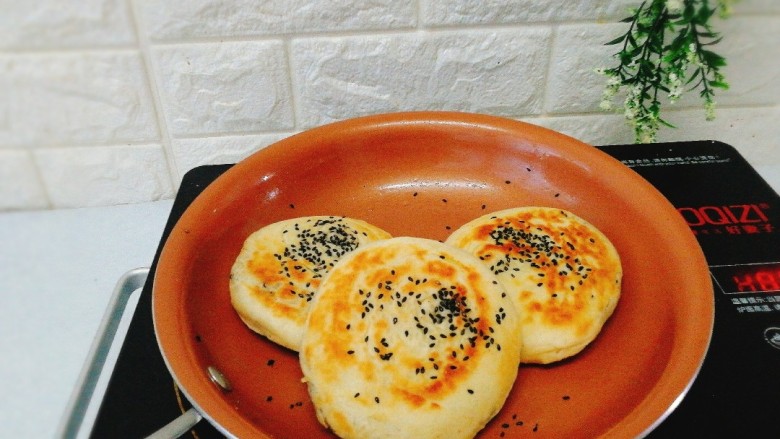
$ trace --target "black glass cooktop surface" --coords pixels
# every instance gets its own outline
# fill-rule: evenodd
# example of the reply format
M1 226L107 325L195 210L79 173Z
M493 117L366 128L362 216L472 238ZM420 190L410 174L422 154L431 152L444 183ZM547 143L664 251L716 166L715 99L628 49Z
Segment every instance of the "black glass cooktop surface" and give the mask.
M689 225L703 249L713 278L716 311L712 342L699 375L677 408L651 433L649 437L780 437L779 409L780 391L780 197L731 146L719 142L701 141L644 145L616 145L599 147L644 177L671 201ZM154 334L151 310L151 285L160 250L174 224L194 198L212 181L232 165L197 167L184 176L156 255L91 431L91 438L142 438L166 424L190 407L175 385L161 357ZM207 421L201 421L190 433L199 438L222 437Z

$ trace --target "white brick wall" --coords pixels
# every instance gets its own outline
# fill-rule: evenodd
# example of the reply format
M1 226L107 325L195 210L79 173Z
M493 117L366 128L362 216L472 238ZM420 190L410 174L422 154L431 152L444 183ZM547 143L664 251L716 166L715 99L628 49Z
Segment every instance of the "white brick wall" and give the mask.
M631 143L633 135L620 116L597 110L604 81L592 69L608 65L614 48L602 45L625 30L618 20L641 0L227 0L194 0L184 3L165 0L39 0L35 2L0 1L0 211L108 205L172 198L183 174L196 165L233 162L295 132L337 120L375 113L411 110L455 110L494 114L536 123L596 144ZM725 39L716 49L730 61L725 73L733 88L718 95L717 121L705 122L697 100L691 96L665 109L667 117L681 128L662 132L659 140L716 139L735 145L754 165L780 164L780 0L741 0L732 18L717 24Z

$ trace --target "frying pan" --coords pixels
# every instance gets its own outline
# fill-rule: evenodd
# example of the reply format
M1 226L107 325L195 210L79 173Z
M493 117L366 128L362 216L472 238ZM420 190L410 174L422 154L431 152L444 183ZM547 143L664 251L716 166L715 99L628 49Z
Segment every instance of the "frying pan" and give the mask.
M491 211L528 204L565 208L591 222L608 236L620 253L624 270L622 298L597 340L574 358L546 366L521 366L516 383L503 408L480 435L484 436L533 437L632 437L646 435L676 407L697 374L709 344L713 324L714 300L707 264L694 237L673 206L645 180L613 158L573 138L526 123L485 115L439 112L414 112L371 116L334 123L303 132L254 153L215 180L184 212L164 245L154 279L153 316L158 343L170 372L196 410L225 435L239 437L333 437L317 422L295 353L274 344L245 328L229 303L228 276L245 237L265 225L288 218L310 215L343 215L366 220L398 236L416 236L442 240L461 224ZM233 385L229 392L216 385L208 371L216 369Z

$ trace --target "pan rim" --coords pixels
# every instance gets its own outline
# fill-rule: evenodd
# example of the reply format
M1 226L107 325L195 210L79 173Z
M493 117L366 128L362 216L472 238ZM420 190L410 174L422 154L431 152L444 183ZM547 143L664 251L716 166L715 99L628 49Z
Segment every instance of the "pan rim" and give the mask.
M523 122L492 116L452 112L405 112L370 116L336 122L299 133L265 148L238 163L215 180L193 203L203 204L221 188L231 184L232 176L257 166L272 157L290 156L323 139L330 139L340 135L359 135L363 130L370 129L394 130L401 129L445 129L449 126L470 127L476 131L517 134L521 134L522 140L532 145L538 144L545 148L549 142L558 142L563 151L589 145L559 133ZM171 327L160 314L164 312L160 307L160 289L174 287L169 280L164 279L170 248L167 244L182 234L181 219L173 228L160 256L160 263L154 277L152 306L155 335L167 368L191 404L213 425L222 433L230 437L241 437L244 432L223 425L222 416L214 416L214 411L207 405L200 402L212 398L217 389L206 391L192 389L188 384L191 379L179 364L166 347L171 342L163 332ZM643 195L649 197L667 210L665 219L676 223L676 234L683 230L690 232L679 217L676 222L670 215L674 209L665 197L637 174L609 155L592 147L582 153L585 157L607 163L607 175L602 175L598 178L628 177L637 184ZM687 393L700 371L711 340L714 321L714 299L710 293L709 315L706 341L699 340L698 345L701 352L692 374L660 416L637 434L645 436L664 420L672 412ZM695 244L691 259L692 265L706 274L705 281L700 287L711 292L712 286L704 256L691 233L687 238ZM622 430L609 430L608 435L619 434ZM188 215L189 207L182 216ZM253 425L248 423L245 428Z

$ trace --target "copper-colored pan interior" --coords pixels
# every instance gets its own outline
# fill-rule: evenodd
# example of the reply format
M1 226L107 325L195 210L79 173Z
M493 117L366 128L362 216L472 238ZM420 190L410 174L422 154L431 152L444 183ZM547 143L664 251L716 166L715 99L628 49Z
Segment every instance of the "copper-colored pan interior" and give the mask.
M157 269L154 286L154 323L166 362L190 399L222 430L239 437L330 437L317 421L305 387L296 354L279 347L246 329L229 304L228 279L230 268L246 236L262 226L283 219L307 215L345 215L365 220L395 234L444 240L456 227L486 212L523 205L540 205L566 208L598 226L616 245L624 266L623 297L598 339L582 353L557 365L523 366L505 407L480 435L484 437L510 437L637 436L656 422L685 390L696 374L708 346L713 320L713 295L706 262L692 234L672 206L640 176L591 146L542 128L498 118L456 113L406 113L363 118L321 127L281 141L242 161L210 185L184 213L165 245ZM209 381L205 368L213 364L233 382L234 391L223 393Z

